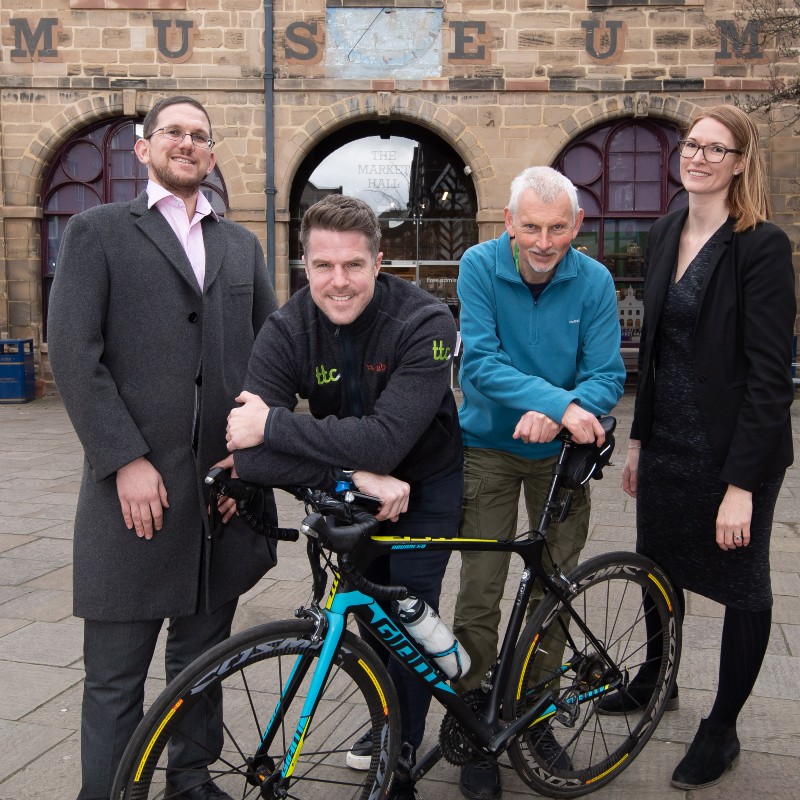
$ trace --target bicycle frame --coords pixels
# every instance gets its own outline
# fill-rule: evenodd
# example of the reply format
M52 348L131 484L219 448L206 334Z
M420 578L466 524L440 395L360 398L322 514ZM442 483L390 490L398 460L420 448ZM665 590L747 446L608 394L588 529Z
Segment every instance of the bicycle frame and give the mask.
M320 598L315 596L314 606L301 612L315 619L318 628L312 639L318 660L294 737L276 776L280 783L290 778L302 748L305 732L312 719L345 631L348 615L354 615L392 655L396 657L461 724L487 753L495 756L502 752L509 741L524 729L555 713L554 694L545 690L535 704L511 724L499 720L502 698L512 665L515 644L521 631L535 579L539 579L545 591L555 593L572 619L608 663L613 663L604 648L569 602L569 583L561 572L547 576L540 563L546 539L540 532L533 532L524 538L505 542L489 540L450 538L446 539L376 536L364 542L359 551L360 561L368 564L379 556L412 545L419 550L515 553L523 559L524 568L503 639L490 690L481 711L476 712L452 689L441 671L420 648L401 622L391 619L373 596L341 584L337 575L322 609L318 605ZM301 653L295 663L285 691L265 730L255 760L268 751L283 717L282 704L291 701L298 685L305 676L312 661L310 656ZM616 675L603 686L577 696L574 701L578 703L616 689L622 681L622 675L615 666ZM432 766L423 759L414 773L419 776ZM322 584L315 579L315 595L323 593ZM309 560L317 544L309 540ZM560 668L561 674L571 667L568 662Z

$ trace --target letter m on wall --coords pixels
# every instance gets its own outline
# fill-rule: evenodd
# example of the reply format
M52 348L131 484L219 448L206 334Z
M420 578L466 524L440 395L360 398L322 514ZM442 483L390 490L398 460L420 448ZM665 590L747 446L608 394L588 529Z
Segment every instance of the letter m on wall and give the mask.
M61 60L57 47L57 37L61 28L59 18L41 18L36 26L35 30L31 30L31 21L23 18L10 19L10 23L14 31L14 47L11 51L10 58L12 62L56 62Z
M753 20L748 21L741 33L734 21L728 20L716 20L714 24L720 33L720 50L715 53L715 61L720 62L745 59L750 63L766 59L763 51L759 49L759 36L761 32L761 23Z

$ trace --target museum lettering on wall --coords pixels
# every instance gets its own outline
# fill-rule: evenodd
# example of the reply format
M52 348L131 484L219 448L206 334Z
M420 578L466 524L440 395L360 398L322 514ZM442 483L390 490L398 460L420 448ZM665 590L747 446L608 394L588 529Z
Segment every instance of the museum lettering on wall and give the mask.
M390 70L401 70L405 77L432 77L440 74L443 62L453 67L490 63L495 35L485 21L449 20L447 24L452 48L442 53L442 9L404 9L421 12L407 25L408 18L394 16L399 9L360 9L359 25L368 27L349 27L354 17L328 13L327 27L318 21L294 21L285 28L283 52L287 63L296 66L315 66L327 55L326 65L328 77L353 77L366 77ZM58 17L16 17L9 20L14 43L10 55L11 62L59 62L64 60L58 44L65 31ZM716 62L722 64L733 62L759 63L766 59L759 40L760 24L752 19L744 24L730 20L714 20L720 39L719 49L715 54ZM591 19L580 21L586 54L597 63L613 64L625 50L626 25L623 21L606 20L593 15ZM194 20L162 17L152 20L159 57L170 63L182 63L192 58L196 29ZM352 9L327 9L331 11L356 11ZM387 51L386 41L392 41L392 49Z

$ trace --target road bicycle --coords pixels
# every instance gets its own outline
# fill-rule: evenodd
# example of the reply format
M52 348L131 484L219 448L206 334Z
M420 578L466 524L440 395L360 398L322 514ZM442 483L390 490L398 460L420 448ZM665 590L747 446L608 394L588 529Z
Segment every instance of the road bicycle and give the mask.
M372 514L378 502L341 485L335 493L296 487L290 490L305 503L307 515L302 525L312 576L312 602L296 611L296 619L264 624L241 633L211 649L176 677L149 709L123 756L111 797L128 800L169 799L167 750L188 743L205 747L191 721L197 709L219 717L225 735L221 753L208 743L210 766L197 780L212 780L233 798L328 800L385 800L398 768L416 782L442 757L457 766L477 757L508 755L513 769L532 790L545 796L567 798L588 794L615 779L638 755L659 723L675 684L681 649L681 619L675 593L662 569L638 553L614 552L590 558L565 576L555 563L545 570L549 522L566 518L573 493L592 477L599 477L613 450L614 418L601 417L607 435L605 446L576 445L566 433L537 526L511 541L383 537ZM404 587L375 586L363 573L374 558L400 548L513 553L524 560L523 570L497 660L479 689L459 696L436 661L386 608L409 594ZM395 689L374 646L385 650L411 671L445 710L437 745L414 765L401 758L399 709ZM249 512L249 501L258 489L216 470L206 479L213 496L235 496L239 515L274 538L296 538L298 531L266 527ZM645 664L654 689L646 701L619 704L637 709L613 717L600 713L602 699L617 691L626 700L629 682ZM368 769L359 773L346 766L346 751L365 733L371 733L372 751ZM526 623L526 611L537 579L545 593ZM353 616L373 635L370 644L347 627ZM551 747L540 747L545 730ZM555 652L555 666L545 666Z

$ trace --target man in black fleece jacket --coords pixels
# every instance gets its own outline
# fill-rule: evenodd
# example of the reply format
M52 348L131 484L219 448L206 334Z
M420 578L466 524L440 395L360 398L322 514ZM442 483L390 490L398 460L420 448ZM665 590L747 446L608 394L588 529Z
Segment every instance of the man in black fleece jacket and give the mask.
M244 389L228 419L228 443L239 477L264 485L301 484L330 489L345 473L359 490L383 500L379 515L389 535L457 537L463 488L461 436L456 406L449 384L451 360L456 346L456 327L448 308L422 289L400 279L380 273L380 225L371 207L358 199L332 194L309 208L303 219L300 235L309 284L266 320L253 348ZM441 585L449 554L399 550L370 568L369 577L379 582L403 585L437 611ZM430 697L398 663L388 665L400 699L403 739L416 749L421 744ZM348 754L347 763L357 769L369 766L370 742L359 741ZM311 415L293 413L298 397L308 399ZM413 796L412 788L400 786L397 794Z

